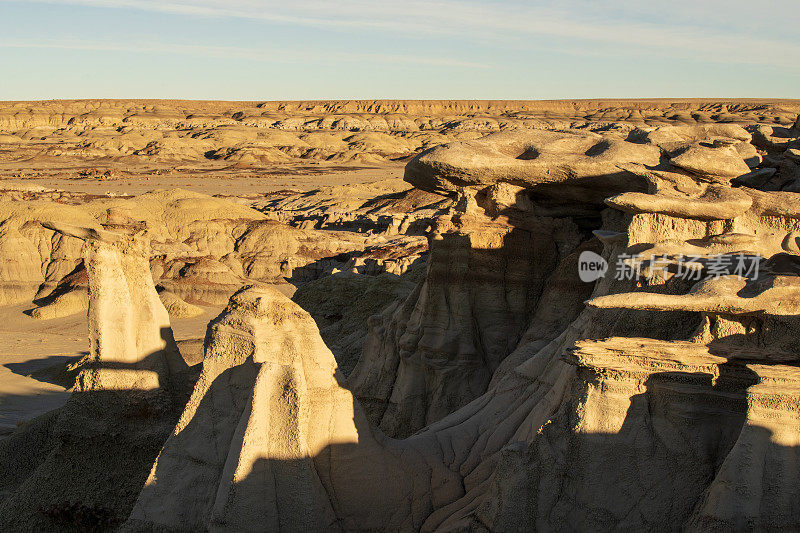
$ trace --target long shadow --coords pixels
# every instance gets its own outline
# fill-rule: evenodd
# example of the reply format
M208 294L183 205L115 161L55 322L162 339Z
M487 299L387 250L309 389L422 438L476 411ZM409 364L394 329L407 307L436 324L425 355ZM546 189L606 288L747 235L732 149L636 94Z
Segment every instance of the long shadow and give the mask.
M32 303L38 307L42 307L52 303L55 299L79 286L88 287L88 281L87 273L82 259L74 268L74 269L55 283L48 281L43 282L38 289L37 294L45 292L47 288L53 287L45 296L37 297L33 299Z
M78 387L63 406L28 422L0 443L0 531L106 531L115 529L127 518L161 448L174 427L198 376L200 365L189 366L181 360L174 343L171 329L164 327L160 332L168 348L152 353L136 363L88 361L82 367ZM122 387L117 390L84 390L79 383L99 373L139 371L164 368L165 363L169 370L169 380L153 390L124 389L124 381L118 381Z
M543 184L516 192L506 205L492 203L488 190L477 193L475 201L489 216L504 216L512 228L497 248L473 246L468 235L447 233L442 240L432 241L427 278L422 290L414 292L400 313L382 322L366 340L362 358L353 371L351 385L375 423L392 436L404 437L457 410L485 392L500 363L515 349L546 289L560 290L564 298L548 300L540 318L552 322L552 339L559 335L579 313L594 287L579 281L576 266L558 277L555 271L567 262L563 248L579 249L571 242L558 241L558 226L551 217L563 218L576 226L576 238L585 245L592 240L592 230L600 229L603 200L616 192L648 190L644 178L625 170L605 176L572 180L567 183ZM586 336L638 336L669 340L686 336L699 325L700 313L674 312L662 313L663 320L652 320L647 311L598 310ZM662 293L677 290L673 283L648 288ZM413 323L411 316L426 316L426 324ZM592 189L593 199L587 203L586 190Z
M66 391L39 391L35 394L28 394L0 393L0 440L12 434L28 420L60 407L68 400L69 395Z
M531 444L519 450L505 452L495 474L494 490L476 514L476 521L494 531L625 531L684 531L687 527L714 531L780 529L795 530L800 526L800 511L792 496L798 494L798 473L795 466L800 459L800 447L775 444L770 429L749 424L748 389L758 384L758 376L744 365L729 363L720 365L717 379L706 373L660 372L647 377L644 392L632 396L622 423L617 430L604 426L608 421L591 417L604 415L613 421L615 379L604 378L605 404L592 404L591 399L581 406L597 376L588 369L581 369L572 405L557 415ZM777 473L782 479L771 486L789 490L785 494L775 491L766 480Z
M722 530L727 525L760 520L762 525L792 527L800 525L800 515L789 495L753 494L778 509L775 517L760 507L732 511L733 522L717 518L712 499L725 491L727 482L741 482L736 466L743 450L760 449L747 468L760 476L782 475L781 470L800 458L800 448L775 445L767 428L745 425L748 415L747 390L758 383L758 376L744 365L729 363L720 364L718 377L703 373L662 372L651 375L644 383L645 391L633 396L618 430L609 432L579 413L578 405L596 376L577 382L573 405L561 411L526 449L504 452L495 474L492 488L461 526L493 531L682 530L689 524ZM464 494L462 489L440 500L429 492L439 474L432 463L412 459L420 436L406 441L383 440L390 454L377 453L363 420L354 420L360 436L357 443L331 443L313 457L278 458L268 455L278 450L243 438L242 425L259 425L254 412L269 412L281 420L266 422L265 430L284 423L280 405L248 405L249 386L237 387L235 409L221 410L220 394L227 398L236 373L251 384L258 367L250 361L223 373L212 385L181 438L183 448L191 452L155 476L168 484L165 494L175 491L190 498L175 506L188 530L208 527L239 531L415 531L436 528L425 519ZM207 443L211 434L222 447L197 447L198 438ZM287 437L279 432L269 434L279 439ZM175 484L176 476L192 473ZM291 446L291 438L277 442ZM586 425L595 424L595 431L587 431ZM456 475L456 485L466 482Z
M365 250L349 252L321 258L315 260L305 265L293 268L291 276L283 278L288 282L296 285L315 280L327 275L334 269L341 270L345 269L350 260L358 258L365 257L364 264L356 268L362 273L369 275L376 275L381 273L385 270L379 265L378 259L369 255L371 250ZM406 266L410 268L427 259L428 254L428 250L419 250L419 256Z
M215 378L203 395L187 425L166 443L153 474L154 484L144 488L134 513L124 527L123 531L147 531L173 528L176 523L185 531L223 530L230 531L379 531L392 521L390 515L403 512L411 503L404 498L425 489L405 475L399 475L403 464L421 472L431 469L420 459L402 459L394 452L380 447L357 403L352 403L358 442L332 444L325 447L314 458L303 454L300 442L304 441L304 409L296 410L291 386L281 381L279 370L275 382L256 384L259 373L282 366L275 363L254 363L250 356L244 363L226 369ZM416 530L424 516L410 516L401 530ZM314 398L302 398L312 410ZM339 384L343 378L338 374L333 376ZM311 433L322 428L306 427ZM295 456L282 460L274 456Z
M571 401L514 461L514 452L505 452L494 476L497 482L480 507L467 515L472 524L497 531L620 529L680 530L690 521L718 527L715 516L703 512L719 491L710 488L719 476L737 477L730 455L747 428L748 445L764 451L764 475L787 476L784 470L799 458L800 450L772 443L770 430L744 425L748 414L747 390L758 382L756 374L739 363L720 364L717 379L706 373L662 372L651 375L644 383L645 391L633 396L618 430L604 429L578 408L599 378L588 369L580 369ZM313 457L278 458L281 451L258 442L266 434L244 432L249 424L271 424L286 425L285 402L253 403L254 382L260 366L250 360L222 372L211 384L185 429L171 439L179 445L170 468L155 471L155 478L168 486L160 505L175 508L187 530L204 530L209 526L245 531L418 530L435 526L425 524L426 517L463 495L463 490L447 490L433 502L430 489L446 470L455 486L464 487L459 466L414 457L424 444L419 436L401 442L375 437L356 401L352 404L359 442L330 444ZM172 431L182 405L160 391L128 391L78 392L60 412L37 422L38 439L18 432L11 446L0 440L0 457L19 456L22 447L39 462L16 470L12 495L0 504L0 524L9 530L34 523L40 531L117 528L127 517L160 451L164 460L172 454L161 447ZM778 505L772 525L799 525L791 499L782 496L775 501L761 495L768 505ZM71 508L100 522L80 522L80 527L62 521ZM274 435L292 452L292 432ZM131 366L114 362L105 368L125 369ZM479 439L478 434L461 433L461 438ZM470 448L477 442L458 442ZM605 389L615 388L606 378ZM135 367L150 367L149 360Z
M457 410L485 392L495 372L518 345L527 328L534 328L544 343L558 336L582 310L594 287L578 279L577 257L567 254L586 249L601 253L599 241L591 239L591 230L600 228L600 219L585 218L585 227L578 226L575 238L584 241L577 246L561 234L557 223L520 210L530 207L529 190L517 193L516 205L499 210L496 214L508 216L512 228L497 247L475 245L469 236L453 233L432 242L426 280L392 316L383 318L372 327L350 381L353 390L369 413L372 421L392 436L406 436ZM667 336L692 332L700 315L683 313L665 321L639 320L635 314L609 319L617 330L633 332L640 336ZM539 323L530 323L535 312ZM427 322L418 323L423 315ZM478 205L485 200L479 196Z
M58 385L69 389L72 385L66 380L62 374L66 372L69 364L77 362L88 353L84 352L80 355L75 356L55 355L32 359L18 363L7 363L2 365L9 369L12 373L33 379L37 381Z
M518 344L543 293L548 279L557 268L559 261L558 245L547 229L531 231L516 228L502 236L502 246L495 248L473 246L469 235L447 234L442 241L432 241L426 279L420 289L413 292L399 314L388 319L365 340L364 351L350 378L353 391L367 407L373 422L389 435L400 437L409 435L465 405L485 392L493 373ZM425 324L416 324L411 317L426 316ZM402 343L385 342L383 338L402 339Z

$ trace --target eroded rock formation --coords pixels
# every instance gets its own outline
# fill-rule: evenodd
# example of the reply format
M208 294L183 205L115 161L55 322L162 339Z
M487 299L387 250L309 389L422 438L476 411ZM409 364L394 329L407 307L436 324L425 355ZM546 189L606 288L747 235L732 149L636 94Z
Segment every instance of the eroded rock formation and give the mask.
M288 281L299 283L316 279L335 270L350 270L375 275L387 271L400 275L426 251L422 230L411 232L408 224L401 230L387 231L390 226L366 228L361 232L354 231L302 229L268 218L256 210L228 200L180 190L152 192L128 199L97 198L78 206L59 201L35 200L0 200L0 266L3 270L0 299L4 304L35 303L30 315L45 320L86 310L87 274L81 254L82 241L74 237L56 232L42 225L57 221L80 226L104 225L119 230L142 230L150 243L150 273L172 304L170 308L182 314L189 312L178 300L188 304L224 305L230 296L248 283L259 282L286 285Z
M90 351L81 363L71 398L64 406L30 422L23 430L0 442L3 467L0 482L7 497L0 504L0 529L18 531L58 530L69 526L69 518L55 523L48 518L61 509L76 505L82 517L73 516L80 527L113 528L129 515L132 504L131 493L145 482L148 469L172 427L192 387L196 375L181 358L174 341L168 315L155 290L149 268L149 241L143 232L116 232L112 226L76 226L62 223L50 225L50 231L82 242L89 287L88 307Z
M407 179L429 193L450 195L453 204L424 210L431 226L426 273L409 295L371 318L359 363L346 380L311 315L269 285L256 284L232 295L225 310L209 324L201 373L189 398L175 409L160 407L147 436L162 439L137 458L137 472L112 496L124 531L297 531L301 530L482 531L669 529L694 531L800 529L798 359L796 352L800 201L790 189L794 179L791 150L736 126L694 126L590 133L580 131L507 133L423 152L407 166ZM124 279L138 280L152 313L130 315L146 329L167 319L136 238L124 236L112 244L102 236L115 229L109 222L90 236L86 263L90 313L100 340L105 329L98 290L118 291L123 284L99 265L121 265ZM0 504L0 524L43 523L25 503L56 472L92 457L62 444L46 461L3 482L15 492ZM176 373L167 365L153 384L157 397L180 398L174 382L193 384L191 372ZM610 269L594 282L580 282L581 254L601 255ZM115 333L136 361L155 338L151 331L144 340L123 331ZM209 261L188 273L217 276L218 265ZM49 488L57 499L70 492L63 483ZM61 434L40 422L39 431L57 440ZM110 415L84 414L82 420L114 420ZM96 359L105 360L106 345L100 341ZM170 413L179 421L165 432ZM30 429L10 438L31 439ZM258 236L250 249L270 240ZM92 491L87 483L73 490Z

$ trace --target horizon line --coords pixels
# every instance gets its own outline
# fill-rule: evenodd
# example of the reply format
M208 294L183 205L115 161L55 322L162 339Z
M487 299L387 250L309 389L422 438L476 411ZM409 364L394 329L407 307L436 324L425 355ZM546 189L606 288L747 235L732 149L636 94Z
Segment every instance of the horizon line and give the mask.
M543 103L560 102L597 102L608 101L623 102L627 101L648 102L754 102L795 102L800 103L800 97L734 97L614 97L523 99L483 98L331 98L295 99L212 99L199 98L105 97L53 98L25 100L0 100L0 103L78 102L102 101L119 102L176 102L241 103L311 103L350 102L390 102L394 103L415 102L437 102L513 103L520 102L530 103L539 102Z

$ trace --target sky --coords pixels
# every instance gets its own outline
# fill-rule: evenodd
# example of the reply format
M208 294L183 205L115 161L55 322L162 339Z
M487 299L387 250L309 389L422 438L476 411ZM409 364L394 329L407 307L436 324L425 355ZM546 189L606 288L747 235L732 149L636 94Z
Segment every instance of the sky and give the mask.
M70 98L163 98L237 100L374 99L519 99L739 97L800 98L800 0L437 0L38 0L18 1L0 0L0 101Z

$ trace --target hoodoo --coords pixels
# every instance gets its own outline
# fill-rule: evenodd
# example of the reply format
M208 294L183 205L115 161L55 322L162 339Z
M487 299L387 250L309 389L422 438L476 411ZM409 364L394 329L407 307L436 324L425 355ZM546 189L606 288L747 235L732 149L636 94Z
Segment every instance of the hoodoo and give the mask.
M90 350L74 367L71 397L64 406L24 424L0 442L0 530L54 531L66 524L120 531L351 531L800 530L800 356L796 348L800 326L800 208L794 116L766 129L747 109L730 106L725 123L635 121L523 124L520 113L492 123L504 131L418 148L405 167L405 180L233 199L180 191L148 193L126 199L92 198L59 210L59 199L20 196L0 215L1 293L8 302L35 302L36 324L68 318L66 294L87 296ZM343 124L368 124L371 133L429 121L370 120L364 103L343 103L317 125L327 136ZM300 132L298 116L285 116L271 134ZM320 107L274 109L265 103L263 113L311 114ZM228 120L261 123L270 117L249 111ZM379 138L363 133L348 146L357 151ZM581 279L582 257L592 257L593 275ZM198 325L205 339L173 337ZM126 125L142 124L144 114L126 116ZM431 104L417 102L405 106L430 113ZM210 154L224 160L242 147ZM164 155L167 145L157 143L148 149Z

